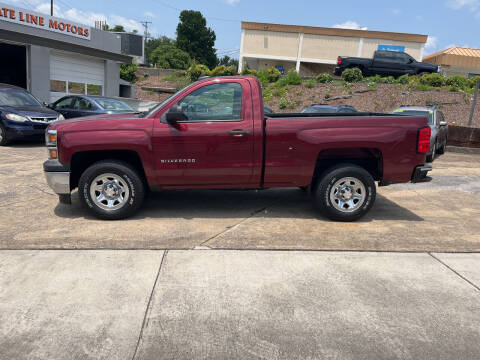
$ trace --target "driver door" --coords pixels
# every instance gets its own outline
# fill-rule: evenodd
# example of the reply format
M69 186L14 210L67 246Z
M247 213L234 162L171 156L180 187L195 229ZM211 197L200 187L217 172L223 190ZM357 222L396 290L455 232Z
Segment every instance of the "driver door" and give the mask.
M158 184L165 186L208 186L217 185L223 187L235 187L241 184L245 186L252 182L254 162L254 133L250 86L247 80L232 80L226 79L207 82L187 93L175 103L170 106L177 105L182 108L183 119L173 124L166 123L167 107L160 118L155 119L153 142Z

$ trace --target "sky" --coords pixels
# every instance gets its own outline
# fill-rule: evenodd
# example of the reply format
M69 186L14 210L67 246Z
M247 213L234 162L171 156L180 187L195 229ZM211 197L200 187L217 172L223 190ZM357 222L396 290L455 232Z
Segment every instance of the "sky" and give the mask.
M241 21L253 21L283 24L349 28L412 33L429 35L425 55L453 46L480 48L480 40L476 31L480 24L480 0L405 0L401 1L385 0L342 1L310 0L281 1L263 0L134 0L84 0L80 1L68 0L54 0L56 16L66 18L79 23L93 25L96 20L105 20L110 26L122 25L129 31L136 29L143 34L142 21L150 21L149 31L152 36L165 35L174 38L180 10L188 9L199 10L207 19L207 25L215 31L217 38L216 42L217 54L238 57L240 45ZM0 2L13 4L17 6L46 13L50 13L50 0L0 0Z

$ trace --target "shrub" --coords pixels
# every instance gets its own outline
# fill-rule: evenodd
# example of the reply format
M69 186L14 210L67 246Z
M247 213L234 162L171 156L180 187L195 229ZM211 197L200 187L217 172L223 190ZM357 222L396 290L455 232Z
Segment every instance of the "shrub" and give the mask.
M302 79L295 69L290 69L292 70L289 70L285 79L289 85L297 85L301 84L302 80Z
M262 89L263 97L264 102L267 101L271 100L273 96L271 87L266 87Z
M445 80L444 76L440 74L433 73L431 74L425 74L420 77L420 84L435 87L441 87L445 85Z
M334 80L333 76L327 73L321 73L317 75L316 80L320 83L332 83Z
M135 82L137 79L136 73L138 69L138 67L136 64L132 63L133 64L121 64L120 69L120 78L126 81L131 82Z
M210 75L210 71L208 67L204 65L200 64L193 63L191 67L187 70L188 76L190 77L191 81L197 81L200 76L205 75Z
M329 99L331 96L330 92L328 90L325 94L324 98L327 99Z
M315 84L313 80L309 80L305 83L305 87L309 88L310 89L315 87Z
M369 88L367 89L373 90L377 89L378 85L378 83L374 82L368 82L367 87Z
M380 82L382 82L382 78L381 76L377 74L378 75L367 77L364 79L368 82L382 83Z
M480 82L480 76L475 76L477 77L474 77L470 79L468 79L468 86L473 89L475 89L477 80L479 80Z
M214 68L214 69L210 71L210 76L231 76L236 75L236 73L237 71L235 66L229 66L221 65Z
M281 78L273 85L276 87L285 87L289 85L288 79L285 77Z
M392 76L387 76L389 77L381 77L380 83L381 81L381 83L390 84L396 83L396 79Z
M409 83L409 75L407 74L403 74L405 75L401 75L397 80L398 83L400 84L404 84L404 85Z
M467 89L465 88L469 87L469 80L464 77L460 76L453 76L446 79L445 84L451 88L453 88L452 87L460 90Z
M268 79L268 75L266 70L264 69L262 70L260 70L256 75L261 85L264 86L269 83Z
M246 67L242 70L242 75L247 76L255 76L257 75L257 71L253 69L248 69L250 68Z
M285 97L288 93L288 88L284 87L279 87L281 88L277 88L272 91L272 95L278 97Z
M277 69L273 67L272 68L266 69L266 71L268 82L273 83L279 80L281 76L281 72Z
M160 45L154 50L150 56L149 62L156 64L156 66L160 68L171 69L187 69L191 61L189 54L173 45Z
M348 83L359 82L363 80L363 76L361 70L357 68L348 68L343 71L342 75L342 79Z
M279 104L279 108L282 109L286 109L288 107L289 103L286 97L284 97L280 100Z

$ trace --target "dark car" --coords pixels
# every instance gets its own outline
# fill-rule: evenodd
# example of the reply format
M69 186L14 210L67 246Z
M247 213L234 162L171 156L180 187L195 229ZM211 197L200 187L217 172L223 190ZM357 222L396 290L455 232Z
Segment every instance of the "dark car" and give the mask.
M63 120L63 116L45 106L31 94L23 88L5 84L0 84L0 146L6 145L13 140L21 138L38 136L43 138L48 124L57 120Z
M134 109L124 102L116 99L106 97L94 96L70 95L61 98L52 104L49 105L50 108L61 113L66 118L74 118L102 114L114 114L135 112Z
M396 114L408 116L425 116L428 120L428 124L431 129L431 133L430 148L427 154L427 162L433 162L436 156L444 153L446 149L448 138L448 124L442 112L437 106L428 107L410 106L403 105L392 112Z
M266 106L264 106L264 114L271 114L275 112L270 108L271 107Z
M353 113L358 111L352 106L344 105L337 106L327 105L318 105L314 104L307 107L302 110L301 113Z
M333 74L340 76L346 68L359 68L364 76L377 75L398 77L405 74L416 75L426 73L437 73L441 71L441 67L437 65L429 63L416 61L413 57L406 53L402 52L394 51L379 50L375 51L373 59L353 57L345 57L339 56L337 60L337 65Z

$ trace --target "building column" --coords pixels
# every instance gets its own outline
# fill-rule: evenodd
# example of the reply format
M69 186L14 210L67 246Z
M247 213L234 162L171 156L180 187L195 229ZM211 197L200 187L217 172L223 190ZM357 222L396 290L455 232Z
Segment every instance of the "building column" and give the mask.
M241 37L240 51L239 60L238 73L241 74L243 70L243 62L244 56L243 58L244 48L244 44L245 30L243 29L242 28Z
M51 103L50 94L50 49L42 46L30 45L27 48L27 86L30 92L39 99L47 103Z
M299 36L299 45L297 55L296 68L296 72L299 73L300 73L300 66L302 53L303 41L304 33L300 33Z
M357 53L357 57L362 57L363 48L364 38L360 38L359 45Z

